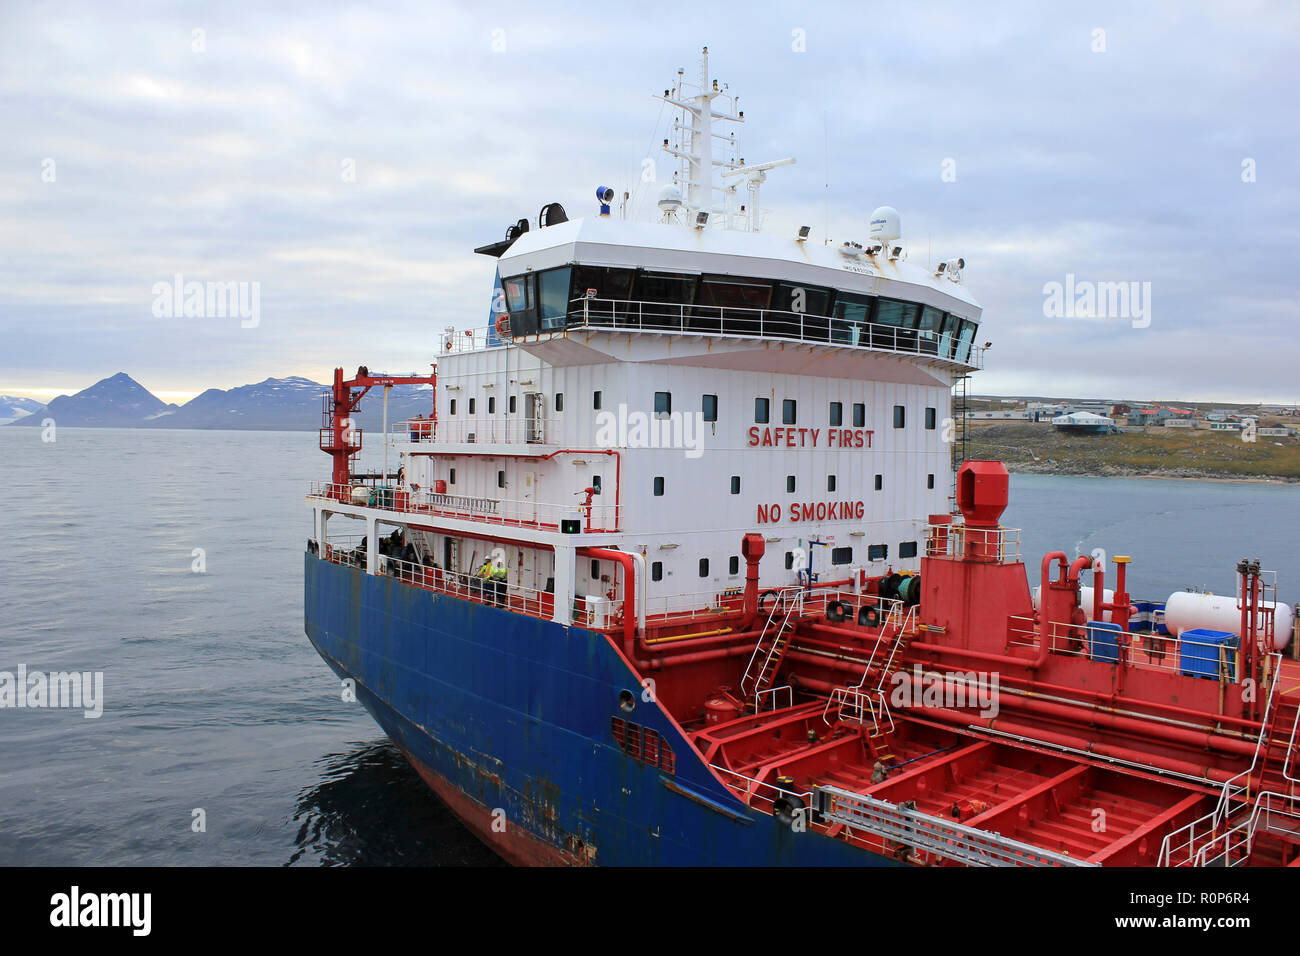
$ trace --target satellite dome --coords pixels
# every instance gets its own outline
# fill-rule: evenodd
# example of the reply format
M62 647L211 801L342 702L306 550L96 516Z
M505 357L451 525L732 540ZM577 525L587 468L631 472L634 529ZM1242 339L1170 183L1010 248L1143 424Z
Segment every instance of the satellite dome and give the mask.
M658 206L661 210L667 212L675 210L679 208L683 205L683 201L680 189L674 184L668 184L659 191Z
M886 205L876 208L871 215L869 234L871 239L887 243L887 242L901 238L901 223L898 211L890 206Z

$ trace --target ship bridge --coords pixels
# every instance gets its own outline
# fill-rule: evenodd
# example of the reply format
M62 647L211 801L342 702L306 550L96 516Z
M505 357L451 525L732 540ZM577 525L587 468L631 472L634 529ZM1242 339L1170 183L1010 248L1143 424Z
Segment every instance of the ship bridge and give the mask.
M674 361L707 355L706 364L756 371L803 371L808 374L867 376L912 383L947 382L981 366L983 349L975 344L981 308L961 283L957 268L932 270L905 261L900 247L810 244L806 238L597 218L562 222L520 235L499 257L504 309L493 332L553 364L570 365L606 360L610 343L589 337L574 339L573 332L609 331L674 337Z

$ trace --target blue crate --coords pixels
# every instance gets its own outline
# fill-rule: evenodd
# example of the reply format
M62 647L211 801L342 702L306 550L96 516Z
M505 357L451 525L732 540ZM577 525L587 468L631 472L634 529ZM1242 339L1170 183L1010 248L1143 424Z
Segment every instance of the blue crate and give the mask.
M1200 628L1183 630L1179 637L1179 650L1180 670L1182 674L1218 680L1219 674L1220 648L1226 648L1228 679L1235 680L1236 651L1238 646L1238 636L1231 632Z
M1117 623L1098 621L1089 621L1087 625L1089 658L1095 661L1102 661L1110 663L1117 663L1119 659L1119 635L1123 630Z

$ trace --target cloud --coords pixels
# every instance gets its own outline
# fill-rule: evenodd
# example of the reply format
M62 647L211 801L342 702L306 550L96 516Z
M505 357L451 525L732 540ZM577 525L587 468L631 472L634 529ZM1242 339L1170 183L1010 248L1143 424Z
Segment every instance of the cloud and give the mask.
M334 364L410 369L432 359L438 330L485 316L494 263L470 251L552 200L583 216L599 181L634 192L632 210L649 213L655 196L637 180L670 118L652 98L709 43L714 73L743 95L742 154L753 160L797 155L798 165L773 172L763 194L769 227L862 239L870 210L885 201L900 209L911 256L966 257L966 282L985 308L983 337L995 342L975 390L1239 399L1288 400L1297 354L1293 332L1300 300L1291 260L1300 197L1294 105L1300 10L1288 4L893 5L757 3L739 17L731 4L693 10L690 36L654 6L495 4L245 4L140 6L128 17L91 2L6 7L0 14L0 94L7 134L0 143L0 334L0 381L32 388L95 379L122 368L166 391L183 392L295 373L322 379ZM1151 327L1044 318L1042 286L1070 274L1093 281L1151 282ZM263 320L254 330L226 320L159 320L150 313L153 285L179 274L196 280L260 282ZM793 31L804 30L807 52L792 51ZM1255 182L1242 182L1242 161L1254 162Z

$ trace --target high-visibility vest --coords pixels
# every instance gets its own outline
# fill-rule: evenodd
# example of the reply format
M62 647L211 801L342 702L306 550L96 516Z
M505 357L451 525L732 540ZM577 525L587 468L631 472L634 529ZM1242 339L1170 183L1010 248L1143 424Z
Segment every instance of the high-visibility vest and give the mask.
M508 570L504 566L494 569L492 576L494 580L506 582L508 575Z
M477 576L483 579L491 579L493 575L494 571L493 565L489 562L483 565L479 570Z

